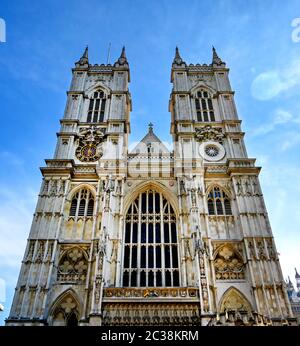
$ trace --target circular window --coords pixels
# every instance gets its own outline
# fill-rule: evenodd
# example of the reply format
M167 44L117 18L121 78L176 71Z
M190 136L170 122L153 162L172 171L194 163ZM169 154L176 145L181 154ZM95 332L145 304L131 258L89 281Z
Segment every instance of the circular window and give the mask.
M225 154L225 150L222 144L219 143L214 141L205 141L207 142L202 142L199 147L199 152L202 157L207 161L219 161L224 158Z
M205 148L205 152L208 156L212 157L216 157L218 154L219 153L219 149L214 145L207 145Z

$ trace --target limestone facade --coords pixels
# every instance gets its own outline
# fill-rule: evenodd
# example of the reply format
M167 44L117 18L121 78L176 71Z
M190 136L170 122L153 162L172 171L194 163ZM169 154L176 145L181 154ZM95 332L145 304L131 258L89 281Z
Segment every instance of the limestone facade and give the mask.
M212 64L187 65L180 56L177 48L171 71L172 88L169 105L173 150L169 150L154 133L153 124L149 125L148 133L132 151L128 150L130 127L131 96L128 88L130 73L124 47L120 57L113 65L93 65L89 63L87 48L72 70L73 75L53 159L46 160L46 166L41 168L43 179L11 310L7 325L272 325L295 324L258 178L260 168L255 165L255 159L248 157L228 75L229 70L213 49Z

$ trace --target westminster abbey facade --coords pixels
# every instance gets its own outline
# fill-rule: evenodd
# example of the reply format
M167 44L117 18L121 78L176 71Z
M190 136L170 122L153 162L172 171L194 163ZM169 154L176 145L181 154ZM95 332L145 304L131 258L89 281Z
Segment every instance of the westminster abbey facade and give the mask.
M260 170L253 158L248 158L241 128L228 76L229 70L213 48L211 64L187 64L181 57L177 48L171 70L172 89L169 104L171 134L174 142L171 152L155 134L155 129L150 122L147 134L133 150L128 149L130 126L131 96L128 86L131 77L124 47L121 56L114 64L93 65L89 63L88 48L72 70L72 80L53 159L47 159L45 167L41 168L43 179L11 310L6 325L172 325L181 326L204 325L288 325L295 324L258 177Z

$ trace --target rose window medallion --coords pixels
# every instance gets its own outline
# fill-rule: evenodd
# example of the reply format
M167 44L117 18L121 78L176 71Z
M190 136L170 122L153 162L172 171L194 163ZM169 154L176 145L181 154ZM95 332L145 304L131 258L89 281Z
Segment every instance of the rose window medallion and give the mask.
M211 157L215 157L219 154L219 150L216 146L212 145L208 145L207 147L206 145L205 152L206 154Z

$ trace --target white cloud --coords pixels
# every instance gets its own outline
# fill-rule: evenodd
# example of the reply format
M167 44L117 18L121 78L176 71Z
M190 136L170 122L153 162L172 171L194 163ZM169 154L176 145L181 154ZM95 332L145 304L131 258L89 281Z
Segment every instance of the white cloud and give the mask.
M300 85L300 59L292 61L292 62L289 66L281 69L276 69L267 71L260 74L253 80L251 87L252 96L257 99L262 101L269 100L279 95L283 92L293 88L298 85Z
M256 136L260 135L264 135L273 131L276 129L277 125L280 125L289 123L300 124L300 117L296 117L290 112L283 109L276 109L273 118L266 124L264 124L258 127L253 131L253 135Z

